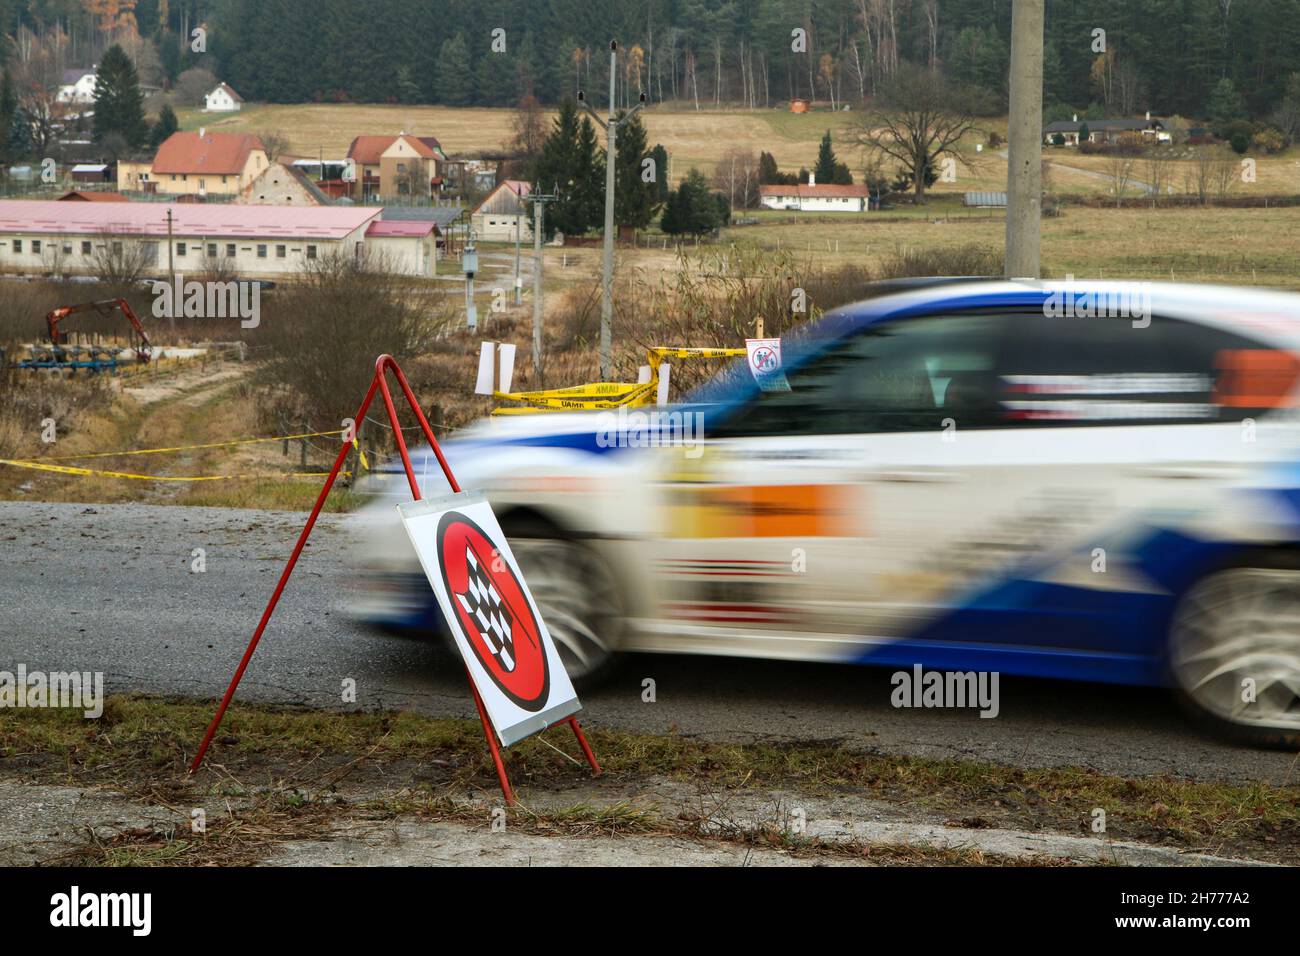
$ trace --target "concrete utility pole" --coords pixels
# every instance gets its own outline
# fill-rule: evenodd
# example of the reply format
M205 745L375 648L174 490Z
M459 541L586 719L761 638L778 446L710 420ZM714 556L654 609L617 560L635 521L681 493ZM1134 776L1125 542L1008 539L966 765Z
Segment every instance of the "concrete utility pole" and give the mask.
M1010 101L1009 105L1007 209L1005 243L1005 274L1009 277L1039 278L1040 274L1042 110L1043 66L1044 0L1013 0L1010 72Z
M473 281L478 268L476 247L472 228L470 228L462 253L462 268L465 276L466 288L466 308L468 328L472 333L477 327L476 305L474 299L474 288Z
M602 119L587 102L584 91L578 91L578 102L607 132L605 214L602 273L602 310L599 353L600 374L603 381L608 381L612 372L612 294L614 251L614 219L616 151L616 136L618 126L629 121L646 104L645 92L640 93L638 104L621 119L616 118L617 40L610 42L609 114L607 119Z
M175 290L176 280L174 261L174 216L170 205L167 211L169 280L171 287ZM173 302L172 307L169 311L169 326L174 332L176 325L176 313L178 303Z
M543 194L535 183L528 195L521 200L521 207L524 202L531 202L533 206L534 258L533 347L533 361L534 373L537 379L536 387L541 386L543 379L542 336L543 308L543 265L542 238L544 230L544 204L558 199L557 193Z
M522 302L522 286L520 268L522 219L525 208L524 200L517 196L515 249L514 276L514 304L518 307Z

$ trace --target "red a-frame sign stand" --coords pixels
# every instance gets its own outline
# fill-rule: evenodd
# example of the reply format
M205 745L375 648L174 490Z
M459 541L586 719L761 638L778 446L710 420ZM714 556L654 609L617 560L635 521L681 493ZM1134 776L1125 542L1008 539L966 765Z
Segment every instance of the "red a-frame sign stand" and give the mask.
M192 774L200 765L265 629L350 449L350 444L345 440L255 631L189 768ZM461 490L442 453L439 445L402 372L393 358L385 353L376 360L374 377L353 422L359 423L363 421L377 389L381 393L413 498L418 501L421 495L385 375L391 370L439 463L454 493ZM480 695L467 668L470 686L506 803L511 806L515 800L496 737ZM557 722L569 724L594 774L600 774L599 764L575 717L571 716Z

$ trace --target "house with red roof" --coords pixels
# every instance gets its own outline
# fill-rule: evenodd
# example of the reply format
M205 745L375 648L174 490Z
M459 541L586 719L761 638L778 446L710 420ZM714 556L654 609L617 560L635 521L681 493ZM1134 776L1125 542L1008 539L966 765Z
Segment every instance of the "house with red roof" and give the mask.
M430 136L417 136L403 132L395 136L365 135L356 137L349 148L345 176L351 183L351 199L362 200L374 197L431 196L441 184L441 165L448 160L438 140Z
M810 175L808 184L779 185L773 184L760 186L760 204L765 208L796 211L860 212L869 209L870 193L868 186L858 185L815 184L815 176Z
M119 190L143 189L162 194L182 196L237 195L268 168L269 162L264 146L258 137L250 134L201 131L175 132L159 148L145 177L130 164L119 164Z

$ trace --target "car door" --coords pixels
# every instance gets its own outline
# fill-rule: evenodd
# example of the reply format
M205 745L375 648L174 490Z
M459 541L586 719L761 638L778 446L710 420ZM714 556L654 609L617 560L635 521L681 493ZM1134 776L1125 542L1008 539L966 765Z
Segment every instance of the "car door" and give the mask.
M927 499L947 498L948 464L937 458L928 465L905 454L892 463L880 458L880 438L912 434L937 447L955 413L972 427L996 413L994 366L1005 319L995 313L919 317L881 323L858 331L787 372L789 391L763 391L730 413L701 449L673 449L663 456L656 491L663 531L652 552L660 618L648 626L669 649L826 659L857 657L863 643L904 632L895 580L888 577L894 550L907 544L907 516L927 513Z
M1243 440L1242 420L1262 410L1248 388L1234 397L1229 373L1238 359L1270 352L1265 346L1229 331L1158 315L1146 326L1121 317L1061 318L1034 310L1007 312L1004 345L997 358L996 413L968 427L958 409L948 441L928 442L919 434L881 435L874 446L876 502L892 521L879 527L882 574L890 592L916 605L914 633L946 641L1061 648L1085 646L1100 652L1134 652L1132 629L1119 620L1148 605L1109 596L1162 594L1165 586L1144 567L1139 553L1163 531L1193 529L1211 519L1216 502L1256 459L1258 446ZM946 482L946 495L920 495L890 488L911 474L915 481ZM955 609L969 610L942 633L928 632L925 626Z

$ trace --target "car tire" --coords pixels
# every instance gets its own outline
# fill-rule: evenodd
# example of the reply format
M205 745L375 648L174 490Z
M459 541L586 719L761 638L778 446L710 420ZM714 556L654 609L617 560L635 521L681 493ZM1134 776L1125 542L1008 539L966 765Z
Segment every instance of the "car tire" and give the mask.
M1300 556L1284 552L1258 556L1214 571L1195 581L1182 595L1174 611L1169 633L1168 666L1181 700L1197 719L1223 737L1258 746L1300 749Z
M622 655L617 652L623 628L623 601L606 561L588 544L539 516L528 514L505 515L501 523L529 590L577 691L587 692L609 681L621 663Z

